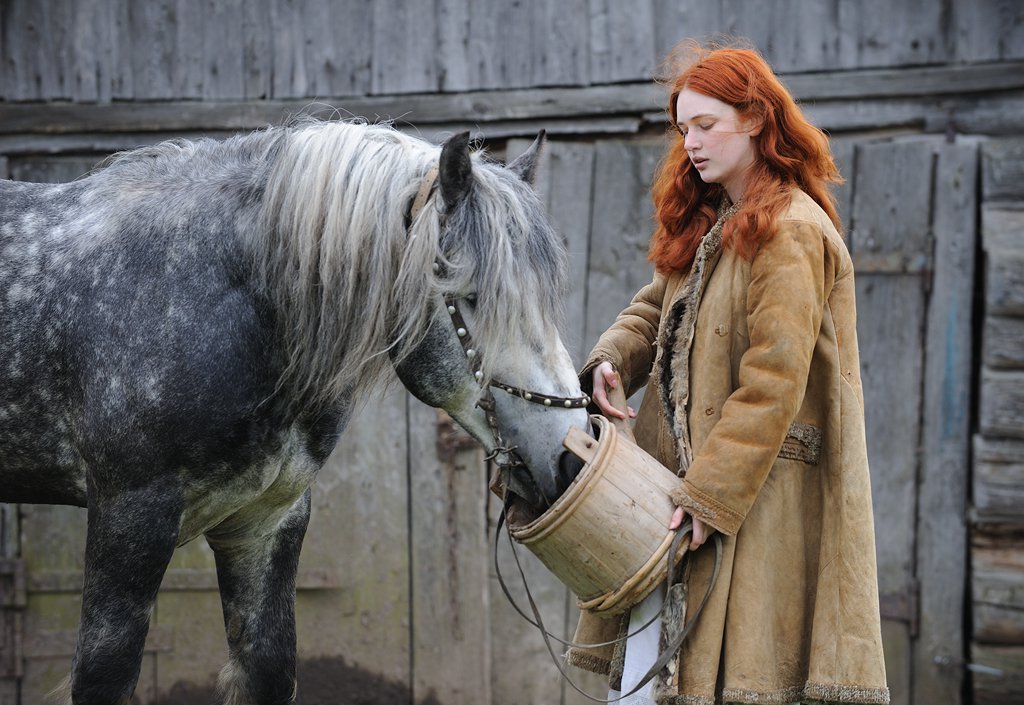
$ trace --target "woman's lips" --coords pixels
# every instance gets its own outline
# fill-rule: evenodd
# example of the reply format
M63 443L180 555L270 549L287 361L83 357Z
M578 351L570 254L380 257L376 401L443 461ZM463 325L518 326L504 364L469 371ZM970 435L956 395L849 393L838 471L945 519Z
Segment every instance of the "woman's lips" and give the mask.
M693 164L696 169L701 170L705 167L708 160L705 158L699 157L695 157L691 159Z

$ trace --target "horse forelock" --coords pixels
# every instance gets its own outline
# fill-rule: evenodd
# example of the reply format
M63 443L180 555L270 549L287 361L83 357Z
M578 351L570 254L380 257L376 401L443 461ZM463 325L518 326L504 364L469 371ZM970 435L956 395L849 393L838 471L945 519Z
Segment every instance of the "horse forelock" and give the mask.
M482 371L487 378L492 377L494 357L487 352L505 348L522 348L525 354L534 355L529 349L549 348L549 338L561 328L566 286L566 254L561 241L550 225L541 203L530 186L506 170L492 164L481 163L474 170L476 180L464 207L454 213L445 235L456 242L443 242L442 247L449 257L464 262L463 280L455 285L472 290L477 296L473 335L476 345L483 354L481 359Z
M408 228L406 222L409 206L425 175L438 162L439 148L387 126L342 122L312 122L291 128L272 167L265 195L261 266L271 299L277 302L291 356L285 380L320 402L370 390L388 376L391 358L400 359L423 339L441 292L478 294L478 326L473 332L482 351L523 339L521 327L527 320L535 331L559 325L566 267L564 252L529 185L479 154L474 155L474 184L464 202L450 214L442 231L441 198L436 193ZM437 260L445 265L437 275L432 266ZM483 356L484 372L489 373L487 355Z

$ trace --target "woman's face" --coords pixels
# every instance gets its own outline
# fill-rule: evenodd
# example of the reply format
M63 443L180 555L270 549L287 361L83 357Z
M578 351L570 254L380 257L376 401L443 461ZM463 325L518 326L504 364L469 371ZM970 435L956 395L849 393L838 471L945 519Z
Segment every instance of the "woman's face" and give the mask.
M677 127L684 136L684 145L695 168L706 183L717 183L725 188L734 203L742 197L750 167L754 164L756 153L752 138L758 133L759 129L744 122L735 108L719 100L686 88L678 96L676 105Z

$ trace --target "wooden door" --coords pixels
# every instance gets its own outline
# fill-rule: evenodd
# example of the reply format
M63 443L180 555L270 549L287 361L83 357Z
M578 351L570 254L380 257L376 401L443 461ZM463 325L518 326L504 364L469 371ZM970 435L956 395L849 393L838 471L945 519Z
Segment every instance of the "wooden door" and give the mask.
M840 150L847 182L840 191L857 280L858 322L873 492L880 599L887 673L894 704L960 703L963 674L963 628L966 544L966 512L971 396L972 321L977 195L977 145L969 141L951 145L938 137L913 138L842 144Z
M974 269L977 145L969 139L952 145L935 136L887 140L848 136L832 141L846 183L835 190L857 272L859 331L873 490L883 636L888 676L894 704L959 703L964 663L963 626L966 542L966 493L971 390L972 308ZM645 253L652 226L648 184L664 144L657 138L549 142L538 186L569 249L573 279L566 333L577 364L632 296L652 276ZM539 566L532 578L544 587L543 602L556 612L565 592ZM515 655L553 672L540 641L535 636L532 651ZM495 690L495 703L504 703L499 694L512 691L512 684ZM515 155L525 144L512 143L508 154ZM553 702L553 684L542 691ZM571 691L562 691L563 702L572 701ZM565 629L573 624L571 603Z

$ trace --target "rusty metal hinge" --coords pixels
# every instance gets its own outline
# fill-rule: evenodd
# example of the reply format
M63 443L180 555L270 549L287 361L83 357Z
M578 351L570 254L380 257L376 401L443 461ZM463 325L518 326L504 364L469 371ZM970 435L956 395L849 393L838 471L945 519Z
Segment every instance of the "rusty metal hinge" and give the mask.
M917 638L919 631L919 602L920 587L917 579L911 579L902 591L894 593L884 593L879 595L880 605L880 617L884 619L904 622L908 625L909 635L911 639Z
M20 679L23 675L23 644L22 613L27 603L27 595L24 562L20 559L0 558L0 679Z

